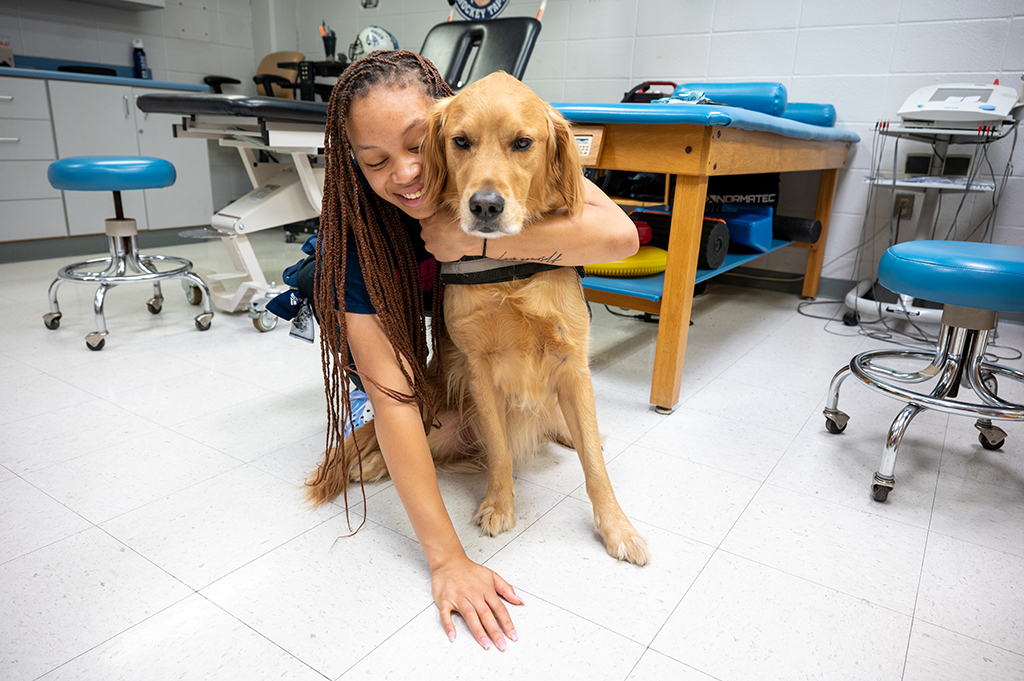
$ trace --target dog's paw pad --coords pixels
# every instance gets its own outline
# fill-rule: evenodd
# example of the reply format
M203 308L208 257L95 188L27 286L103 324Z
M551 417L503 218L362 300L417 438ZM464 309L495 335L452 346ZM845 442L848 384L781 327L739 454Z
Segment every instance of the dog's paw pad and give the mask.
M514 513L503 513L498 511L491 505L482 506L477 512L474 519L481 528L484 534L491 536L495 536L513 528L517 522Z

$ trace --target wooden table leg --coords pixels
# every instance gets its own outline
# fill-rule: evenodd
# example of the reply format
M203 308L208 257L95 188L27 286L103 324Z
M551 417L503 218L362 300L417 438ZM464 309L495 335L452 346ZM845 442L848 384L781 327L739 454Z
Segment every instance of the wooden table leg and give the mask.
M708 182L707 176L695 176L677 175L669 239L668 256L661 308L650 401L660 413L670 413L675 407L679 397L693 296Z
M816 297L819 287L824 256L838 175L838 169L826 169L821 172L821 176L815 218L821 222L822 229L820 237L816 243L810 246L805 269L805 277L801 296L808 298Z

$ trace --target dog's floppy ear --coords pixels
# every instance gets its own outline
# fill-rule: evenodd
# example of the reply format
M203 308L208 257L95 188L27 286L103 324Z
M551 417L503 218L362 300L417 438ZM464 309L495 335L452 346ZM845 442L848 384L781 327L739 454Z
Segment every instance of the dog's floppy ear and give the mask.
M451 103L451 98L436 101L428 115L427 130L420 147L420 152L422 163L422 174L424 182L424 195L427 201L436 205L440 203L443 198L448 179L448 171L446 155L446 141L444 131L447 107Z
M569 124L557 110L549 106L548 115L549 128L555 143L555 153L551 168L552 179L563 199L570 214L577 214L582 210L584 203L585 189L577 144Z

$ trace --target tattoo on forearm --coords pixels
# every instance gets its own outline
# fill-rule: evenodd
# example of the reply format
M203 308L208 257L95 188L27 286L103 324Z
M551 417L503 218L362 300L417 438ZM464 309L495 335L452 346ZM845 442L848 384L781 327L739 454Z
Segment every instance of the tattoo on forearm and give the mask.
M542 263L555 264L563 259L563 254L556 251L549 255L533 257L518 257L508 256L506 251L500 255L495 257L494 259L512 262L537 262Z

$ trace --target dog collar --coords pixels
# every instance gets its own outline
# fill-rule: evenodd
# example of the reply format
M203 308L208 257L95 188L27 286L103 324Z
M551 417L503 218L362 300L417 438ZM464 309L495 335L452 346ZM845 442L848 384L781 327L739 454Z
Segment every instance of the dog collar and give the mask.
M510 263L505 261L476 256L468 256L458 261L441 263L441 269L440 280L443 285L465 285L499 283L528 278L537 273L556 269L563 266L533 262L524 262Z

